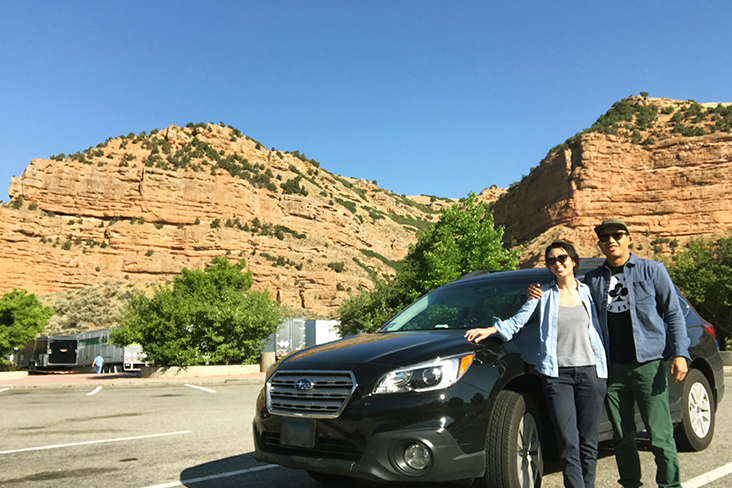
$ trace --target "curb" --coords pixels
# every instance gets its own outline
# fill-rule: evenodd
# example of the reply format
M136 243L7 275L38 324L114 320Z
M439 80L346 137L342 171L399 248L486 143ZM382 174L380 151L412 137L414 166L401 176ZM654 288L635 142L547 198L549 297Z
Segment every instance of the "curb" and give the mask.
M219 385L223 384L244 385L264 385L264 373L257 373L248 375L234 376L202 377L151 378L134 377L130 378L104 378L112 375L58 375L62 377L52 375L39 377L32 375L25 378L13 380L0 380L0 389L47 389L105 387L115 388L180 386L185 384L206 385Z
M106 388L131 388L162 387L181 386L186 384L201 385L216 385L227 384L250 385L258 385L263 386L263 381L259 380L233 380L233 379L218 381L198 381L194 379L190 381L138 383L137 382L115 383L61 384L16 385L10 384L0 384L0 389L8 388L12 390L26 389L67 389L105 387Z
M722 360L724 366L727 367L732 367L732 351L720 351L719 353Z
M12 371L10 372L0 372L0 382L10 380L22 379L28 376L28 371Z

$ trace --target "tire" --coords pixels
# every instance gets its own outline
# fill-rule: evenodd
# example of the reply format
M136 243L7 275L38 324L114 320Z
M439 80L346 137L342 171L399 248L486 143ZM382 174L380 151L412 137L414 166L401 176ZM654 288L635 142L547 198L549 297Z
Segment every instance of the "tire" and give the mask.
M358 483L354 479L343 476L317 472L306 470L307 474L313 479L318 482L325 485L342 487L343 486L353 486L355 483L358 487Z
M711 387L705 376L698 369L691 369L684 380L683 391L683 402L682 421L676 426L674 434L678 449L682 451L699 451L705 449L711 442L714 434L715 420L715 405Z
M540 488L543 471L542 436L540 418L536 405L529 396L510 391L501 391L496 398L486 434L486 470L483 480L484 488Z

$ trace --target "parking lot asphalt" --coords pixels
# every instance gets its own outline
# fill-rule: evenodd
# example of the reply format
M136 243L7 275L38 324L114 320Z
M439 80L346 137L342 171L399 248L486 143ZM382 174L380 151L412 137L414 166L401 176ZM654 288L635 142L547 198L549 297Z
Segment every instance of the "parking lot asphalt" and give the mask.
M178 377L172 378L142 378L138 371L128 373L102 374L76 373L61 373L35 374L15 379L0 379L0 389L5 388L63 388L107 386L115 387L130 386L146 386L177 385L189 383L199 385L229 383L264 384L265 373L261 372L248 374L217 376Z

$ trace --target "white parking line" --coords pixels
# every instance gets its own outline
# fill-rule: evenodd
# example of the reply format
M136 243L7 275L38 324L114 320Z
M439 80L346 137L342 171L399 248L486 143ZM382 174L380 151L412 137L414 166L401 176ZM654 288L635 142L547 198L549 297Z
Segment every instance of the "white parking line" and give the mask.
M732 473L732 462L726 465L692 479L683 483L684 488L698 488L717 480Z
M216 393L216 391L215 390L202 387L190 384L184 384L184 386L185 386L206 391L210 393Z
M99 385L96 389L86 395L89 396L90 396L95 394L102 390L102 387L100 386Z
M254 472L272 468L280 467L277 465L266 465L247 469L229 472L203 477L184 480L177 482L173 482L145 487L146 488L171 488L200 482L207 481Z
M192 433L192 431L179 431L181 432L176 432L130 437L113 439L109 439L93 441L74 443L27 448L3 451L0 451L0 455L21 452L44 450L66 447L96 444L125 441L159 437Z
M0 389L0 393L1 392L11 389L9 388L2 388L4 389Z

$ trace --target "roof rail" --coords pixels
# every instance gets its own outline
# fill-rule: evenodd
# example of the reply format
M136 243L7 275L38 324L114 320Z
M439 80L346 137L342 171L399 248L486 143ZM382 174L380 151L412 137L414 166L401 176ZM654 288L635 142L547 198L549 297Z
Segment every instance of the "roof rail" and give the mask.
M577 269L586 270L591 270L596 268L600 266L605 262L605 258L595 257L591 257L589 258L580 258L579 263ZM475 270L464 274L457 278L455 281L491 274L506 270L490 270Z
M502 271L503 270L476 270L469 272L462 275L455 280L456 281L464 279L471 278L476 276L480 276L494 273Z
M577 269L591 270L603 265L605 258L595 257L588 258L580 258L579 263Z

